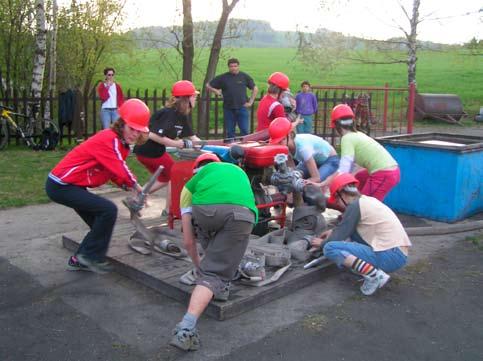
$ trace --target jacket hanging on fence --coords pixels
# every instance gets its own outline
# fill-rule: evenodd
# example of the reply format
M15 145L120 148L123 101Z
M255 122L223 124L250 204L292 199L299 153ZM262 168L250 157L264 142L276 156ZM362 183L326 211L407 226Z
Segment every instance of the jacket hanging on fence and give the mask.
M66 91L59 94L59 116L58 123L61 128L66 125L69 126L72 122L74 114L74 104L75 100L74 95L74 91L70 89Z

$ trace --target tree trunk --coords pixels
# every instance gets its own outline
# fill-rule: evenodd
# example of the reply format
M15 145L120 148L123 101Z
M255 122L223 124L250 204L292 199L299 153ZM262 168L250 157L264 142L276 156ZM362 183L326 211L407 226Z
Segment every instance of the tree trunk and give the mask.
M410 33L407 37L408 55L407 64L408 62L408 85L416 81L416 74L417 52L417 28L419 21L419 12L420 0L414 0L413 3L412 15L410 19Z
M201 99L208 99L208 94L206 90L206 83L210 81L214 77L216 70L222 45L222 39L229 16L231 12L238 2L240 0L234 0L229 4L227 0L223 0L223 6L222 13L215 32L209 58L207 69L204 80L202 84L202 88ZM209 128L209 114L208 101L200 101L199 123L199 127L198 131L201 137L205 138L208 136Z
M182 43L183 55L183 67L182 80L192 80L192 74L194 53L193 36L193 25L191 9L191 0L183 0L183 39Z
M49 77L48 94L55 94L56 88L56 72L57 56L56 52L57 32L57 12L58 8L57 4L57 0L53 0L52 7L52 20L51 37L49 53L50 62L49 65ZM45 107L45 118L51 118L50 109L50 102L48 97Z
M44 0L36 0L36 13L35 17L36 23L35 51L33 68L31 88L32 95L36 98L40 98L42 90L44 75L46 59L46 36L45 15Z

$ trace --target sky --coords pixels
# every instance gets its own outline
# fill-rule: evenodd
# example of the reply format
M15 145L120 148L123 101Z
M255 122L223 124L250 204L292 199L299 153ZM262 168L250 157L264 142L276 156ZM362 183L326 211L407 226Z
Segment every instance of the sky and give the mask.
M412 0L331 0L336 4L329 9L321 7L322 0L240 0L231 14L230 18L242 18L268 21L274 30L293 31L298 30L314 32L319 27L351 35L380 40L403 35L398 26L408 30L408 23L398 3L402 3L411 12ZM421 0L420 17L425 19L418 27L418 40L451 44L461 44L467 42L472 38L483 39L483 0ZM127 0L125 29L144 26L169 26L182 23L182 0ZM221 13L221 0L192 0L192 15L194 21L211 20L218 20Z

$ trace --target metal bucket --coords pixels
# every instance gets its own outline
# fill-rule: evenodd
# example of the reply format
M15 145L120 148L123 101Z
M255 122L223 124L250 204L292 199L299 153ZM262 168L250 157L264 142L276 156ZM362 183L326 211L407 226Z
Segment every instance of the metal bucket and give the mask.
M454 123L458 122L463 116L467 115L463 110L462 102L458 95L452 94L439 94L417 93L415 99L415 114L414 118L416 121L428 118L436 119Z

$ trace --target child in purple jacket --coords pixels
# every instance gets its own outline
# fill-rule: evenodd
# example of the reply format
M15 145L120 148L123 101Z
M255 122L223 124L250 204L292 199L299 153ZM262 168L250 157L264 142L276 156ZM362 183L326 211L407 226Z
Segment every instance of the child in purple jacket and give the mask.
M314 130L313 127L314 114L317 114L318 106L317 99L314 93L311 92L310 83L307 81L303 81L301 84L302 91L297 94L296 99L296 111L303 119L303 123L299 124L296 129L298 134L304 133L308 133L312 134Z

